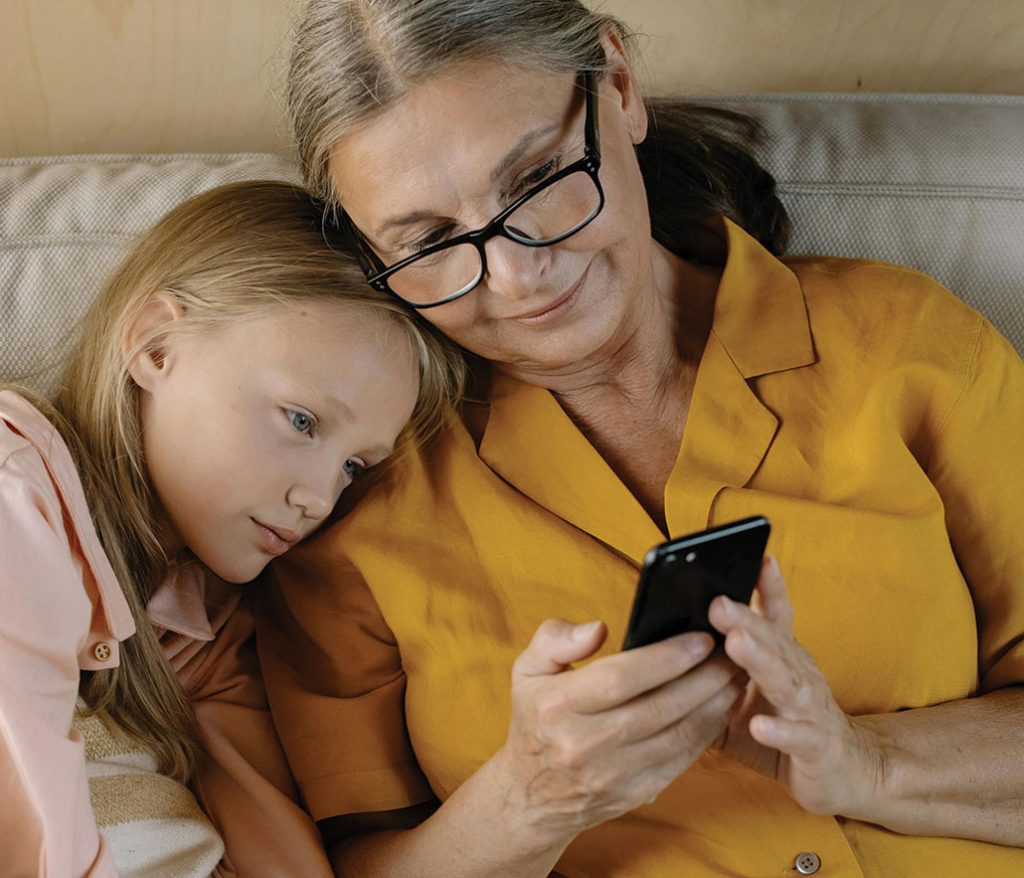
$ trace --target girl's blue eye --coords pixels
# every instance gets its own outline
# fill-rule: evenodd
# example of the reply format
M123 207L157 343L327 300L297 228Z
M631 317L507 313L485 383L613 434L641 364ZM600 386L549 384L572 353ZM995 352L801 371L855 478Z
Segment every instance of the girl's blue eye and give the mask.
M287 417L297 432L311 436L315 427L315 420L309 415L293 410L286 410Z
M344 468L345 473L351 478L354 478L364 472L366 468L364 464L359 460L351 458L345 461Z

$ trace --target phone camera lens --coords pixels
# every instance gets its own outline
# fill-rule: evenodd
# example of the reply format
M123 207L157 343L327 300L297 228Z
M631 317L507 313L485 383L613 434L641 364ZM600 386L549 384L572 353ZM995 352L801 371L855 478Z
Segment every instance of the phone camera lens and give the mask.
M691 563L696 560L697 554L691 551L686 554L685 559L686 561Z

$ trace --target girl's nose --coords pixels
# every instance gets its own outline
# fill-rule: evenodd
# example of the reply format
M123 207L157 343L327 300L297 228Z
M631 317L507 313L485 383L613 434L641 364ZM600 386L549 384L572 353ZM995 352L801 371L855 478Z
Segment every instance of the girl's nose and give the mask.
M329 494L322 489L318 490L302 484L295 484L288 492L286 498L289 505L301 510L303 517L315 520L320 520L326 517L333 507L334 502L333 491Z

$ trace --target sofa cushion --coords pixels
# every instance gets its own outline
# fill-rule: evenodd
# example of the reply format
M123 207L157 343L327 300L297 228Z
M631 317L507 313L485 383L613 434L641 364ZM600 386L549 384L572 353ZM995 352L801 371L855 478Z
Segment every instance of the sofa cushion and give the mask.
M78 321L131 241L175 204L216 185L246 179L278 179L299 181L295 165L280 156L259 154L216 155L102 156L0 159L0 380L21 380L40 389L48 387Z
M790 251L878 259L909 265L934 276L991 319L1019 350L1024 352L1024 97L901 95L761 95L714 99L754 114L763 121L770 136L760 156L775 175L795 227ZM133 238L176 203L213 186L241 179L299 179L295 166L283 156L246 155L89 156L0 160L0 380L19 378L44 389L55 375L56 363L79 318Z
M789 252L877 259L911 266L933 276L986 316L1024 353L1024 97L953 95L798 95L776 94L714 100L758 116L770 135L760 157L775 176L794 225Z

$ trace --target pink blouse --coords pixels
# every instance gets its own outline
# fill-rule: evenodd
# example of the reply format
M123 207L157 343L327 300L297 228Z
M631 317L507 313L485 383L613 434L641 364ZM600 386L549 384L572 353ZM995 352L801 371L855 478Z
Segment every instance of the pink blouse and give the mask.
M97 537L78 475L66 445L46 418L19 395L0 391L0 792L0 847L5 875L103 878L118 874L90 808L82 739L71 727L81 671L117 666L120 642L135 632L131 613ZM226 853L215 875L222 876L331 876L315 825L298 804L297 792L271 721L256 658L250 602L243 587L231 586L191 565L175 569L153 596L147 609L168 658L194 705L208 752L192 789L225 840Z

